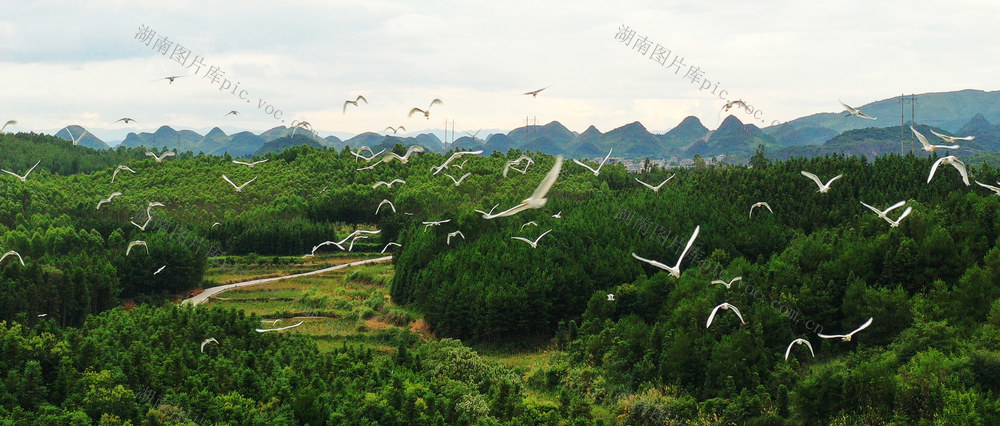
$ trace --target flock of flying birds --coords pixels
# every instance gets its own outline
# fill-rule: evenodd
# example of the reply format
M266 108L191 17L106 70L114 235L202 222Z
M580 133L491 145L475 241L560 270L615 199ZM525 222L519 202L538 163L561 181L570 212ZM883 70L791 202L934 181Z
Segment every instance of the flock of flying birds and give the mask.
M493 206L490 211L474 210L487 220L513 216L526 210L542 208L547 203L546 195L559 176L564 157L557 156L553 166L528 198L506 210L494 214L499 204ZM314 257L319 249L329 246L345 251L351 251L355 242L380 233L380 230L357 229L340 241L325 241L318 244L302 258ZM671 277L679 278L681 263L700 232L700 224L695 229L676 263L672 266L631 253L635 259L668 272ZM933 152L937 149L958 149L957 140L971 140L975 137L954 137L931 132L951 145L931 145L920 132L910 126L925 152ZM441 164L430 168L433 176L449 168L462 169L468 160L458 164L460 157L481 155L483 150L455 152ZM360 171L371 170L379 165L396 160L406 165L412 154L425 152L419 145L412 145L402 156L390 152L373 164L355 170ZM932 166L927 182L931 181L940 165L952 165L958 170L965 184L969 186L968 173L964 165L956 156L947 156L937 160ZM861 202L894 228L913 210L909 206L895 221L888 217L889 212L906 204L901 201L883 210ZM534 161L526 154L506 163L500 173L506 178L510 169L525 174ZM719 311L732 311L743 325L747 323L737 307L723 302L712 309L707 319L706 328L710 327ZM824 194L831 190L831 185L844 175L835 176L824 183L817 175L802 170L802 175L810 179L818 186L818 192ZM351 153L358 159L369 163L384 152L374 153L370 147L364 146ZM870 318L857 329L845 335L826 335L817 332L818 337L829 339L839 338L847 342L857 333L871 325L874 318ZM574 158L573 162L597 176L612 154L612 148L596 168ZM524 242L534 249L553 228L540 233L534 240L517 235L510 239ZM409 116L419 113L428 119L431 107L444 103L435 97L426 109L412 107ZM143 231L153 218L151 209L165 205L154 201L146 207L147 221L142 225L131 223ZM786 361L791 350L797 344L805 344L814 356L813 348L808 340L799 338L789 344L785 354ZM675 176L671 176L655 186L635 178L637 182L656 193ZM256 177L238 186L223 173L222 178L239 192L255 181ZM847 115L876 120L862 112L841 102L847 110ZM127 257L135 247L142 246L148 255L148 247L145 241L136 240L129 243L126 249ZM359 95L354 99L344 101L343 112L346 113L348 105L359 106L357 102L369 103L364 96ZM444 173L457 188L472 174L468 172L456 179L452 174ZM406 180L394 179L388 182L382 181L374 183L373 188L384 186L391 189L394 184L406 184ZM422 222L426 230L449 223L451 219ZM6 170L1 170L24 182L40 161L22 175ZM396 214L396 206L389 199L383 199L376 208L375 215L379 214L383 206L387 205ZM750 219L756 208L765 208L773 214L773 210L767 202L761 201L750 206ZM466 239L460 229L447 233L446 244L450 245L453 238ZM167 151L158 156L152 152L145 153L159 163L176 153ZM293 122L292 133L297 129L312 130L308 121ZM728 101L723 107L724 112L735 106L748 107L742 100ZM135 170L120 164L112 174L112 184L120 171L126 171L135 174ZM301 321L295 325L269 329L256 329L257 333L284 330L303 325ZM252 168L269 160L265 159L253 162L233 161L233 163ZM116 192L98 202L97 209L115 199L122 192ZM711 283L725 285L727 289L743 277L736 277L729 281L715 280ZM9 256L16 256L24 266L24 261L16 251L9 251L0 258L0 263ZM1000 188L977 182L976 183L1000 195ZM215 338L208 338L201 343L201 352L208 343L219 343ZM522 94L535 97L549 86ZM383 254L390 246L401 247L399 242L390 242L381 250ZM521 230L528 226L539 226L533 220L521 225ZM127 117L115 121L128 123L136 120ZM405 127L386 127L395 133ZM562 211L550 217L562 219ZM84 134L75 138L71 135L74 145ZM11 119L0 130L8 125L18 123ZM164 78L172 83L178 76ZM608 301L614 301L614 294L608 294ZM231 111L225 115L237 115L238 111ZM166 265L157 270L154 275L162 271Z

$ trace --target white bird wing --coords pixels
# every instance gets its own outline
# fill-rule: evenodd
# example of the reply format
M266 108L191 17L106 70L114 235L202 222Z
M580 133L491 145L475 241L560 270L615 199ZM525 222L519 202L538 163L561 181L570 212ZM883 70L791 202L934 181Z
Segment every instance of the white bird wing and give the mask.
M713 321L714 317L720 308L721 308L726 305L725 304L721 304L715 307L714 307L709 316L706 324L706 328L709 328L711 324Z
M910 126L911 130L923 147L926 150L931 148L931 145L926 138L926 137L919 132L912 126Z
M555 163L546 176L533 193L530 198L537 201L543 199L555 182L560 172L563 160L563 158L560 154L556 159Z
M741 322L741 323L746 324L739 310L734 306L730 305L729 308L730 309L735 313L736 313L739 318Z
M825 185L827 187L829 187L833 182L842 177L843 177L843 174L840 174L830 179Z
M687 244L685 248L681 254L676 265L673 269L678 269L684 257L690 248L697 237L699 233L700 229L700 225L698 225L694 231Z
M978 181L974 181L981 186L999 194L1000 194L1000 187L991 186L991 185L984 184Z
M632 256L637 259L664 270L670 270L670 267L660 262L650 259L643 258L637 255L633 251Z
M956 158L953 160L952 164L960 173L962 177L964 183L968 186L970 185L967 168L966 168L965 164Z
M817 185L817 186L821 188L824 186L820 179L814 174L805 171L801 171L802 175L807 177L814 181Z
M881 213L886 214L891 211L904 205L905 205L906 201L905 200L903 201L897 202L897 203L889 207L883 212Z
M838 100L844 108L846 108L852 115L858 113L858 110L846 104L839 100Z
M223 174L222 177L223 179L235 188L239 188L236 184L231 181L227 176Z
M443 102L439 99L436 98L432 100L428 108L429 110L433 105L438 104L443 104Z
M7 252L1 257L0 258L0 262L1 262L7 257L11 255L13 255L17 256L22 266L24 266L24 262L20 255L20 254L15 251L12 250Z
M551 229L550 229L540 235L535 239L534 243L537 245L537 244L540 240L543 237L547 234L553 230Z
M36 164L29 169L25 174L24 177L25 178L30 174L33 169L37 167L40 163L40 159Z
M673 175L672 175L663 181L658 185L654 188L658 190L659 189L666 183L672 179L675 175L674 173Z
M642 181L637 178L635 178L636 181L645 186L649 188L654 190L658 189L658 188L651 185Z
M427 113L423 110L419 108L412 108L409 113L408 116L408 117L412 117L412 116L415 112L419 112L426 115Z
M0 170L1 171L12 175L18 178L19 179L21 179L21 176L14 173L10 171L3 169L5 170Z
M821 333L817 333L817 336L822 338L829 339L842 338L847 336L844 335L826 335Z
M449 174L446 173L445 176L449 177L455 184L457 186L459 183L459 181L457 180Z
M523 237L511 237L512 239L524 241L525 242L533 247L537 246L535 242Z
M235 160L231 161L236 164L244 165L249 166L250 166L250 164L245 162Z
M764 202L761 204L769 210L769 212L773 213L773 211L772 209L767 202Z
M599 168L605 164L610 157L613 151L613 148L612 148L604 159L599 166Z
M957 137L943 135L931 130L931 134L932 133L937 136L943 140L953 143L955 140L961 140L970 141L975 139L975 136ZM951 149L957 149L956 147Z
M456 186L460 184L467 178L470 176L471 176L471 172L468 172L466 173L460 177L456 183Z
M938 167L947 157L942 157L933 163L927 182L928 183L930 183Z
M587 169L592 173L594 173L597 171L596 170L581 162L575 159L572 161L577 164Z
M870 317L865 323L855 330L848 335L852 335L857 333L865 329L872 324L873 320L873 317Z

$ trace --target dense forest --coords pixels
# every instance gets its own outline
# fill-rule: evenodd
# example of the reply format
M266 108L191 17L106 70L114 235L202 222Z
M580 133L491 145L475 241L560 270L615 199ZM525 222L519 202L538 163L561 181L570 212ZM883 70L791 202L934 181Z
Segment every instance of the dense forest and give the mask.
M954 167L943 166L926 182L936 156L822 157L770 161L761 148L747 166L726 164L628 174L621 165L607 164L595 174L566 160L543 208L490 220L475 211L506 210L529 196L557 160L536 152L526 173L501 174L505 163L525 154L519 151L461 158L462 167L431 171L451 154L413 154L407 162L364 163L349 152L295 146L257 159L268 161L250 168L225 157L181 155L156 162L140 148L98 152L43 135L1 135L0 167L20 173L42 160L25 182L5 174L0 183L0 251L17 250L26 265L8 257L0 266L0 330L4 363L0 369L0 418L13 422L161 424L181 414L197 423L495 423L499 424L594 423L596 411L609 407L620 424L704 423L825 424L889 423L1000 424L1000 247L1000 197L975 183L966 187ZM382 230L353 250L374 252L395 241L392 301L422 313L440 340L427 342L402 334L391 357L347 347L328 353L299 336L252 333L260 318L225 310L162 306L165 297L199 287L206 269L222 255L306 255L323 240L339 240L358 228ZM469 343L520 345L525 341L547 341L558 352L551 367L522 376L485 360L453 338ZM681 263L680 279L633 258L632 254L674 265L696 226L701 231ZM903 200L913 211L894 228L860 203L882 208ZM1000 173L988 165L968 164L970 179L993 185ZM704 325L714 307L725 301L738 308L746 324L731 312L719 312L710 328ZM848 342L816 335L849 333L870 318L874 322ZM843 174L822 194L802 170L826 179ZM795 346L785 361L786 347L797 338L809 340L812 350ZM125 254L129 241L146 241L148 249ZM537 392L559 395L559 405L536 399ZM199 342L213 335L220 343L198 351ZM126 297L142 303L129 311L119 306ZM533 239L551 229L534 247L511 237ZM238 193L221 175L239 184L255 179ZM729 288L710 282L743 277ZM668 180L656 193L636 181L658 184ZM445 174L470 176L457 186ZM762 200L774 210L749 210ZM395 209L375 209L386 198ZM122 194L95 209L113 191ZM388 188L375 182L405 180ZM172 273L153 275L163 265ZM447 240L455 230L465 238Z

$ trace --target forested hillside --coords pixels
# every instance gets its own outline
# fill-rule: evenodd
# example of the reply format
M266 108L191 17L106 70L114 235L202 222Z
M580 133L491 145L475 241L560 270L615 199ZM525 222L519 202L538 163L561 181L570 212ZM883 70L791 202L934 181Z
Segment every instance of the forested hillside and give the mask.
M927 184L936 156L824 157L769 162L760 149L748 166L726 164L628 174L621 165L606 164L597 175L566 159L543 208L488 220L475 211L505 211L530 196L557 160L534 152L526 173L501 174L506 162L522 156L522 151L465 156L435 175L432 170L450 154L414 153L406 161L363 162L349 152L297 146L264 156L252 169L227 157L182 155L157 162L138 151L45 150L56 138L5 134L3 143L22 148L0 159L0 167L22 173L39 159L43 161L23 182L7 173L0 179L0 250L17 250L25 264L10 256L0 264L0 318L5 364L0 374L0 417L17 422L38 419L56 423L134 421L168 415L160 405L137 401L135 394L146 388L171 396L172 406L214 422L316 423L361 419L382 423L534 423L557 419L590 423L609 406L620 423L882 423L990 424L999 422L1000 322L1000 197L975 182L966 187L954 166L942 165ZM556 361L544 370L521 376L488 363L455 342L418 343L401 339L392 358L345 349L326 354L294 336L252 333L259 320L233 311L156 307L167 296L199 287L205 270L220 255L307 255L323 240L339 241L355 229L381 229L353 250L377 252L390 241L402 244L393 250L392 301L422 313L436 337L502 345L551 340ZM633 254L674 265L696 227L701 231L680 264L680 279L634 258ZM970 181L995 184L1000 170L969 163ZM883 209L902 200L912 212L892 228L903 207L882 219L860 203ZM842 174L824 194L801 171L813 172L824 181ZM847 341L818 337L853 331L870 317L874 322ZM734 312L720 310L706 328L712 308L726 301L738 308L745 325ZM536 400L533 393L558 394L558 407ZM126 297L150 306L115 308ZM201 340L214 335L220 343L198 351ZM805 346L787 347L796 338L809 340L815 359ZM137 239L148 244L127 254L126 246ZM743 277L729 288L710 281ZM670 178L656 193L636 180L656 185ZM774 210L749 211L763 200ZM134 169L113 175L119 163ZM515 238L537 239L537 248ZM122 194L94 208L116 190ZM375 183L403 179L390 187ZM164 265L170 274L153 274Z

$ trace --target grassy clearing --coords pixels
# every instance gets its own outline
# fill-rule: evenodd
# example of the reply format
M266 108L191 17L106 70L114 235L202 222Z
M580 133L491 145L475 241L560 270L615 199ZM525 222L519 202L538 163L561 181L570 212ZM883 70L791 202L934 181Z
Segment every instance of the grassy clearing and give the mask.
M205 287L220 285L257 279L288 275L306 272L369 258L382 257L340 252L326 255L319 255L305 259L294 256L225 256L210 258L210 262L203 278Z
M382 353L392 353L400 342L416 340L421 337L409 330L423 321L420 316L391 302L387 288L394 272L390 263L344 268L324 274L279 281L228 291L208 300L208 305L239 310L263 318L261 328L275 328L294 324L303 321L303 325L283 332L313 336L321 349L329 350L347 344L369 347ZM235 264L248 266L235 274L226 274L210 271L211 279L241 281L247 279L309 271L358 260L357 256L350 257L334 255L299 264L282 264L252 263L241 258Z

